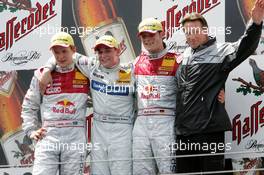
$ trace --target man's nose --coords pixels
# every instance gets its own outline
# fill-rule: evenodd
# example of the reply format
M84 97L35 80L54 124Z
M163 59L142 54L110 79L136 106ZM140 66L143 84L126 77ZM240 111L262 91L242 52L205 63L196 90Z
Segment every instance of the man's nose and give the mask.
M187 39L192 40L196 39L195 38L195 35L193 34L189 34L187 37Z
M60 62L63 58L63 54L58 54L57 57L57 58Z
M106 53L107 52L101 52L99 55L100 59L101 58L105 57Z

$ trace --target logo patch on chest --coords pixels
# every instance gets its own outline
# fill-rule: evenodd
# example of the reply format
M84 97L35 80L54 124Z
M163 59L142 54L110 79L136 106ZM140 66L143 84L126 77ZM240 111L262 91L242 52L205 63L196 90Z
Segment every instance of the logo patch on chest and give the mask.
M93 72L93 76L98 77L96 78L104 79L104 75L102 75L96 72Z
M173 67L175 63L175 58L173 57L165 57L162 62L161 68L162 67Z

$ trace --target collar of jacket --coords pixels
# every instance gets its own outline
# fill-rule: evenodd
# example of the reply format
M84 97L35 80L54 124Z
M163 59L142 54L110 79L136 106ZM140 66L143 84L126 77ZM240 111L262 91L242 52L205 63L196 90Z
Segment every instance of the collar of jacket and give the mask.
M192 51L193 53L198 52L212 45L216 42L216 37L213 37L209 36L209 39L206 43L199 46L195 49L192 49Z

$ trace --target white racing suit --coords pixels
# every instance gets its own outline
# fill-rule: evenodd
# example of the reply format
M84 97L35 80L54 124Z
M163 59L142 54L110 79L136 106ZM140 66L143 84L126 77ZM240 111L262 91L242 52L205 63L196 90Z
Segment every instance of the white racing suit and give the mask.
M134 80L132 74L132 64L125 65L118 65L111 69L107 69L101 66L99 62L96 58L90 58L77 56L77 61L76 63L78 67L90 80L94 114L93 117L92 134L91 143L98 145L97 148L93 149L91 153L92 164L91 165L91 175L127 175L131 174L132 170L132 125L134 117L134 98L133 94L134 90Z
M175 136L173 128L174 127L176 103L176 81L175 77L178 66L177 59L177 55L174 53L170 53L165 49L158 54L152 55L148 53L142 52L140 56L136 59L134 67L135 79L136 77L137 92L138 114L134 125L133 134L133 174L138 175L153 175L158 173L171 173L175 172L175 159L173 159L174 153L171 148L175 141Z
M36 143L35 150L33 172L34 175L55 175L59 168L59 162L61 163L60 168L60 173L64 175L72 175L83 174L83 161L85 161L86 151L86 135L85 118L87 102L89 88L87 84L89 83L88 79L81 74L78 70L74 68L74 64L64 69L57 68L52 72L53 86L47 88L43 96L40 94L38 77L37 76L41 74L41 69L37 70L31 81L30 87L25 96L22 106L22 111L21 116L23 119L22 127L28 136L34 131L42 127L47 130L46 135L44 138ZM41 121L39 124L38 114L39 108L41 112Z
M132 70L133 64L122 65L118 65L111 69L107 69L101 66L98 59L90 57L90 58L83 56L79 54L75 54L75 61L77 66L90 80L90 86L93 104L94 116L93 114L92 135L91 141L93 145L95 145L91 152L91 175L130 175L132 171L132 131L134 116L134 80Z

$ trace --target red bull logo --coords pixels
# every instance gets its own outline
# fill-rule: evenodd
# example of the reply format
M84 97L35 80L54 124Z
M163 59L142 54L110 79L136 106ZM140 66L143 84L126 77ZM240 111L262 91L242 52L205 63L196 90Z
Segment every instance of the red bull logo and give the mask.
M53 112L56 113L62 113L71 114L75 114L76 110L75 105L74 103L66 99L65 99L61 101L58 101L52 109Z
M141 94L141 98L146 99L159 99L160 97L160 95L159 88L156 86L150 84L143 87L143 92Z
M148 85L144 87L144 92L147 94L149 94L154 91L154 86L152 85Z

